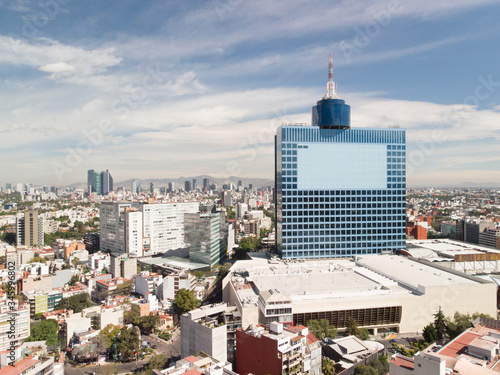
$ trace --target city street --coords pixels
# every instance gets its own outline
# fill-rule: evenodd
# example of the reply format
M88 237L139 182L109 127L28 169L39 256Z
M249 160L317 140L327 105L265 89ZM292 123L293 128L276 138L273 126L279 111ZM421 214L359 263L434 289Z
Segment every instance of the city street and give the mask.
M164 355L168 358L174 357L176 360L180 355L180 340L179 329L174 337L174 342L165 344L163 341L155 337L143 335L141 340L149 342L153 345L156 345L155 353ZM73 367L67 362L65 362L64 371L65 369L65 375L92 375L95 371L96 375L102 374L103 363L101 366L95 365L90 365L83 367ZM118 370L118 374L125 374L129 373L140 372L150 359L146 359L138 361L136 366L136 362L124 363L117 363L116 366Z

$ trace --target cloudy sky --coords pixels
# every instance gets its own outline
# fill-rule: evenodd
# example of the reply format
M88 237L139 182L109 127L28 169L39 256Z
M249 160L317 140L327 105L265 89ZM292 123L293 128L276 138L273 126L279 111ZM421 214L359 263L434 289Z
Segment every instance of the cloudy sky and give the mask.
M408 186L455 184L469 181L500 183L500 23L500 6L497 0L309 0L305 1L178 0L85 0L0 0L0 182L64 185L86 180L86 169L109 169L116 181L132 178L172 178L205 174L214 176L273 177L273 137L276 127L285 122L310 123L310 109L326 90L328 53L334 54L334 76L340 96L351 105L352 127L380 127L397 126L408 129Z

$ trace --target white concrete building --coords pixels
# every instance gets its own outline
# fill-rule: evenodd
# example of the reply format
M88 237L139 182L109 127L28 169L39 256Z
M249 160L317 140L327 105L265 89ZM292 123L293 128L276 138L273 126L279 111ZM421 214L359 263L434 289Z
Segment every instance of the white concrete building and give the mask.
M235 215L237 220L238 220L242 219L244 214L249 211L248 204L244 203L238 203L237 202Z
M477 312L496 316L496 284L450 270L429 262L413 260L404 257L384 255L359 256L356 261L337 259L318 261L269 261L265 258L236 262L223 282L223 301L237 306L242 315L243 329L251 324L264 323L274 320L287 324L304 325L311 319L327 319L341 331L350 317L356 319L360 327L365 327L374 332L382 328L393 329L400 332L421 332L424 326L434 320L433 314L441 307L446 316L452 316L457 312L471 314ZM282 296L280 304L290 301L291 311L275 308L276 301L267 295Z
M180 320L181 326L181 357L186 357L190 355L196 355L202 351L215 358L220 361L226 362L228 359L228 342L228 328L230 326L225 319L225 313L229 313L233 309L224 303L204 306L182 315Z
M89 255L89 266L90 270L100 272L105 268L109 271L110 267L110 255L111 254L98 252L93 254Z
M30 334L30 317L29 306L23 306L17 307L17 300L13 301L8 301L15 304L13 312L10 308L7 301L0 305L0 351L11 349L11 344L14 343L14 346L19 346L25 338L27 338ZM8 337L14 335L16 338Z
M196 282L196 278L189 273L181 272L177 272L166 276L163 279L158 285L156 295L160 301L173 300L177 292L181 289L194 290Z
M162 276L148 271L142 271L135 279L135 292L139 294L144 297L148 294L155 294L158 286L162 280Z
M144 203L112 202L102 202L100 216L100 249L104 251L110 251L114 253L126 253L139 257L161 253L180 248L185 246L184 239L184 213L195 213L199 211L199 202L177 202L148 204Z

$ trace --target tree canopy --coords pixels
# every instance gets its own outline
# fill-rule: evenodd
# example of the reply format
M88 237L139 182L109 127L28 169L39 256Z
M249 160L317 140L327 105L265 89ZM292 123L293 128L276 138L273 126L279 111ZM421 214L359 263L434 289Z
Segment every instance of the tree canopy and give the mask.
M110 324L102 329L99 333L98 338L99 344L102 350L104 348L109 349L112 347L113 343L114 337L118 335L121 329L117 326L113 325Z
M173 308L176 313L180 315L190 311L198 307L199 303L196 299L194 291L192 291L185 289L181 289L176 293L173 304Z
M365 365L361 365L356 368L354 374L359 375L370 375L387 374L389 371L389 364L386 356L381 356Z
M36 256L32 258L26 263L44 263L44 264L46 263L46 259L42 257L38 257Z
M140 340L138 331L136 327L126 328L128 327L124 327L119 331L119 335L117 337L117 348L120 354L120 358L123 360L127 360L131 359L135 356L135 352L138 352L140 349Z
M160 354L156 354L151 357L148 364L147 364L146 368L148 372L151 371L151 374L154 369L158 370L163 370L168 362L168 358L165 356Z
M346 333L347 335L351 335L358 336L359 332L358 324L356 320L351 317L352 318L349 318L346 324Z
M435 320L434 321L434 327L437 333L437 337L438 339L442 339L444 334L446 330L446 319L443 312L442 311L440 306L439 309L434 316Z
M323 340L324 338L328 338L335 339L337 336L337 331L335 327L329 323L328 319L322 319L320 320L311 320L308 322L308 326L311 331L318 339Z
M43 320L35 325L32 325L30 335L25 341L29 342L36 341L46 341L47 346L57 345L58 341L58 324L56 320L53 319Z
M142 334L148 335L154 332L157 327L159 326L160 320L158 315L150 315L148 316L144 316L139 319L139 327Z
M335 375L336 370L334 361L326 357L325 356L322 362L322 374L329 375Z
M84 309L93 305L88 294L86 293L81 293L72 296L68 298L62 298L56 306L54 310L70 309L77 313L81 312Z

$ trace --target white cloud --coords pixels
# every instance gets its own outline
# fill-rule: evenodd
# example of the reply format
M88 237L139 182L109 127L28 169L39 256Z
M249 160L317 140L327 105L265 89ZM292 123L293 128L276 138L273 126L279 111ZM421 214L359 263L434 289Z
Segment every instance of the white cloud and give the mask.
M40 70L44 72L52 73L52 78L57 78L58 75L66 76L70 73L81 76L90 76L106 72L110 68L119 65L123 58L114 55L114 49L110 48L89 50L83 48L66 45L54 40L47 38L38 38L28 41L0 35L0 50L2 50L0 57L0 64L8 64L29 67Z

